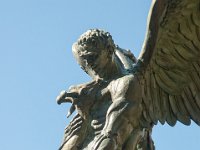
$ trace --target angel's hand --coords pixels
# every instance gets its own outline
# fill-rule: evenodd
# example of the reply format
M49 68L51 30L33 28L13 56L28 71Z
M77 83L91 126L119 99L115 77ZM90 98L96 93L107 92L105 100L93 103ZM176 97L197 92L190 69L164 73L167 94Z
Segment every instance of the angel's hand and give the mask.
M96 139L92 148L95 150L99 150L106 149L112 150L116 149L116 143L117 145L116 139L116 135L113 135L109 133L103 132L102 132L97 139Z
M78 114L72 119L72 120L69 124L65 129L64 137L63 142L60 148L59 149L59 150L66 149L74 149L76 146L76 148L84 141L87 131L86 133L87 128L87 124L85 120Z
M65 135L68 139L69 138L79 131L81 127L83 122L83 118L78 114L77 114L70 123L65 129Z

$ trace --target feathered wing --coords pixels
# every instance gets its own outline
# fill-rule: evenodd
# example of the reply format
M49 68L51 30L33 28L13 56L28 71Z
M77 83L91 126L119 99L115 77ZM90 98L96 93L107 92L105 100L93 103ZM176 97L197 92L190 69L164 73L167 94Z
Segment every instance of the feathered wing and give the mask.
M163 125L166 121L171 126L175 125L176 121L179 121L186 125L190 125L191 119L199 125L200 125L200 0L154 0L150 12L149 17L148 30L141 54L140 55L137 62L136 69L142 85L143 85L143 104L144 108L143 117L143 121L152 122L156 125L159 120Z

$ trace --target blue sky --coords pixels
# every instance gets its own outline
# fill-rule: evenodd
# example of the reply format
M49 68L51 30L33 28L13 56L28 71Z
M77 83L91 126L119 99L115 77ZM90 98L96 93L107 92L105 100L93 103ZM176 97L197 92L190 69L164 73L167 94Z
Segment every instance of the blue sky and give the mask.
M150 4L150 0L128 0L124 1L104 0L90 0L6 0L6 1L0 0L0 93L1 97L0 112L0 149L3 150L54 150L58 148L62 139L64 129L70 120L65 117L69 106L68 104L60 105L56 104L55 99L61 90L68 89L69 86L89 81L90 79L80 68L73 57L71 51L71 45L76 41L80 34L91 28L99 28L107 30L111 33L116 44L123 48L131 49L134 54L138 56L143 42L146 29L146 20ZM179 123L173 128L167 125L154 127L153 134L153 139L158 150L189 150L194 150L199 149L200 137L200 128L193 123L189 128Z

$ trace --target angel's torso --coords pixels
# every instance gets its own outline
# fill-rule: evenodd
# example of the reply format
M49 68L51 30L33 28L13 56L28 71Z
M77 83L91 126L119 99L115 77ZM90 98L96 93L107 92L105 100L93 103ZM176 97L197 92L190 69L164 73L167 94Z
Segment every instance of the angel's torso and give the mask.
M139 104L141 101L141 88L138 80L135 76L131 74L132 75L126 75L122 77L113 80L109 82L105 82L102 84L94 88L98 88L98 90L92 90L97 93L96 94L96 100L94 104L90 110L88 122L88 130L85 136L85 141L84 139L83 147L85 147L85 149L89 149L92 145L95 137L96 138L100 134L104 127L106 120L106 115L111 104L116 103L120 100L123 99L124 101L128 101L130 103ZM131 121L132 116L129 117L127 116L130 121ZM133 117L134 115L135 111L134 109L133 113Z

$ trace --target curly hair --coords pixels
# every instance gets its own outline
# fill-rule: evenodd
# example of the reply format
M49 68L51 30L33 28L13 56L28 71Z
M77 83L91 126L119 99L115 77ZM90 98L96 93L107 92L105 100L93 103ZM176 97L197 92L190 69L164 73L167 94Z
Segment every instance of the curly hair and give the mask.
M114 42L110 33L103 30L95 29L91 29L81 35L77 42L77 45L82 47L82 49L88 51L95 50L99 51L100 50L108 50L108 53L112 54L114 52L115 46Z

